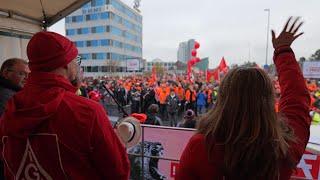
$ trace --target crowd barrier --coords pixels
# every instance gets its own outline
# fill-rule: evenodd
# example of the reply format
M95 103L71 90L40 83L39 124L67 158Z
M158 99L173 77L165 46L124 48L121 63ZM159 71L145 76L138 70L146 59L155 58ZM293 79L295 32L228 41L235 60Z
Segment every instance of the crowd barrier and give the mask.
M139 144L129 149L128 150L129 158L131 165L131 174L130 179L137 180L168 179L174 179L179 163L179 159L183 150L194 133L194 129L178 128L146 125L142 125L142 135ZM309 149L309 145L299 164L295 173L292 177L292 179L309 179L320 180L320 149Z

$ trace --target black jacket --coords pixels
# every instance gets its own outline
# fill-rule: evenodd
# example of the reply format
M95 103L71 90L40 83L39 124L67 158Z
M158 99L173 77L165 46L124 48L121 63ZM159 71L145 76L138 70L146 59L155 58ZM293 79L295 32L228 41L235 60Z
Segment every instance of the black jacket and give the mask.
M0 116L2 115L5 109L6 104L9 99L10 98L17 92L20 90L21 90L21 88L13 84L8 80L0 76Z

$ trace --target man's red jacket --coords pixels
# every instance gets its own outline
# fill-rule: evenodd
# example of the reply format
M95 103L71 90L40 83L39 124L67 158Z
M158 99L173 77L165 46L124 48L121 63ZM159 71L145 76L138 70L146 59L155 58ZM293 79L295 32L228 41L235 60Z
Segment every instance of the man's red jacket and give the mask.
M36 73L32 72L24 89L15 96L9 101L4 115L1 120L0 128L1 148L3 163L4 161L6 179L59 179L93 180L100 179L128 179L129 175L129 163L125 149L114 132L106 113L102 106L95 102L76 95L76 89L72 86L68 80L61 76L49 73Z
M281 88L281 94L279 110L287 118L289 126L293 129L296 139L295 143L291 142L290 144L289 154L297 165L298 164L305 150L305 148L308 142L310 131L309 131L311 120L309 112L310 97L299 66L295 59L294 53L292 51L289 47L276 51L274 60L279 76L279 80ZM222 180L224 176L225 176L221 170L223 166L223 148L215 148L215 152L212 152L214 163L209 163L208 158L208 152L206 146L205 139L202 134L195 134L190 140L181 157L180 165L176 177L177 180ZM284 165L280 169L280 180L289 180L293 170Z

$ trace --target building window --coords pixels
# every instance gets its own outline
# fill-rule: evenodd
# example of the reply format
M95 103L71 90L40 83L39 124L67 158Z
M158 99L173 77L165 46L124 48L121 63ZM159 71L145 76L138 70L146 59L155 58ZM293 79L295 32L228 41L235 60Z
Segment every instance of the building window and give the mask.
M103 12L105 13L101 13L100 16L101 19L109 19L110 18L109 13L110 12Z
M80 28L78 29L77 30L77 34L82 34L82 29Z
M102 70L101 68L102 72L108 72L108 68L109 67L105 66L100 67L102 68Z
M97 59L102 60L106 59L106 54L104 53L97 53Z
M79 54L82 58L84 60L91 59L90 56L91 55L87 53L85 54Z
M97 59L97 53L92 53L92 59Z
M114 41L114 46L118 48L122 48L122 43L118 41Z
M102 46L109 46L110 44L109 40L107 39L104 39L100 40L101 47Z
M114 14L114 20L120 24L122 24L122 18L119 16Z
M67 29L66 31L66 35L69 36L75 35L75 29Z
M110 32L110 26L106 26L106 32Z
M90 16L91 20L97 20L98 18L98 14L91 14Z
M111 53L107 53L107 59L111 59Z
M89 28L82 28L82 34L89 34Z
M98 72L98 66L93 66L92 68L92 72Z
M96 27L96 29L97 33L101 33L105 32L105 27L103 26L100 26Z
M72 16L72 22L76 22L76 16Z
M91 2L87 3L86 4L81 7L83 8L89 8L91 4L89 3Z
M98 45L98 40L92 40L91 43L92 48L93 47L97 47Z
M91 41L86 41L86 45L87 47L91 47Z
M70 17L66 17L65 20L66 23L70 23Z
M93 7L98 6L102 6L106 4L106 0L92 0L91 3L92 8Z
M84 42L82 41L76 41L75 43L77 47L84 47Z
M83 16L81 15L77 16L72 16L72 22L82 22L83 20Z
M122 36L122 32L121 29L111 26L110 28L112 28L110 30L111 34L117 35L118 36Z
M92 27L91 29L91 33L96 33L96 27Z
M87 14L86 17L86 21L90 21L91 19L91 18L90 14Z

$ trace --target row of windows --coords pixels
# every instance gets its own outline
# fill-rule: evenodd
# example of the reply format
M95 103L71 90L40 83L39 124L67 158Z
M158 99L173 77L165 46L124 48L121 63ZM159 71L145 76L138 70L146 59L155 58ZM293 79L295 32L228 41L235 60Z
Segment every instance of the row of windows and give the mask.
M88 21L96 20L101 19L111 19L110 12L104 12L100 13L90 14L85 15L69 16L65 18L66 23L71 23L72 21L72 23Z
M82 66L83 72L124 72L126 71L126 67L122 67L116 66L115 67L109 66Z
M142 17L137 15L134 13L129 9L125 6L121 4L118 0L92 0L92 1L84 5L82 8L98 7L98 6L109 5L109 4L111 5L119 11L125 14L132 19L133 19L139 22L140 23L142 23Z
M160 63L161 67L162 66L175 66L175 63ZM158 64L159 64L159 63L148 62L147 65L148 66L152 66Z
M129 17L139 22L140 23L142 23L142 17L140 16L138 16L127 8L127 7L123 5L117 0L110 0L110 4L114 7L121 12L125 14Z
M95 60L107 60L105 59L112 60L118 60L116 61L131 59L135 58L134 56L122 55L123 54L111 53L81 53L83 54L79 54L82 58L84 60L92 59Z
M66 31L66 35L69 36L86 34L105 33L105 32L110 33L117 36L125 38L138 43L142 43L142 38L138 36L116 27L112 26L94 26L96 27L87 28L89 27L84 28L72 29L67 29Z
M101 19L112 19L118 23L123 25L127 28L139 33L142 33L142 28L119 16L111 12L102 12L104 13L93 14L89 14L82 16L82 15L66 17L66 23L77 22L89 21Z
M142 53L142 48L134 46L129 44L123 43L119 41L108 39L102 39L100 40L96 40L80 41L76 41L74 42L76 46L80 48L85 47L92 47L107 46L111 46L126 50L131 51L138 53Z

